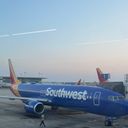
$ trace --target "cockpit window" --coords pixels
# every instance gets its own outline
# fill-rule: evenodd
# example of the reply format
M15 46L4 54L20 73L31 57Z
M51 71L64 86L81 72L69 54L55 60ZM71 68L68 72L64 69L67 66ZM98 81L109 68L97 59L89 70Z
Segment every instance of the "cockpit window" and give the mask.
M124 96L108 96L108 99L112 101L118 101L124 99Z

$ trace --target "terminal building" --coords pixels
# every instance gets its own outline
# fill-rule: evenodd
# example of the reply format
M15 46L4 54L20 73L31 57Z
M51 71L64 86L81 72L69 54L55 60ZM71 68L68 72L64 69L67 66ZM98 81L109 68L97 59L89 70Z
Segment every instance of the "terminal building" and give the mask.
M126 97L128 100L128 74L126 75L125 76L125 82L120 82L122 81L116 82L107 82L103 84L101 84L101 85L95 82L93 83L85 83L88 85L98 85L108 89L110 89L116 92L120 93ZM21 83L38 83L47 82L47 78L43 77L17 77L19 81L20 79ZM10 78L9 76L1 76L0 79L0 88L1 86L6 87L6 85L7 85L11 83ZM70 82L64 83L66 82L62 82L60 83L67 84L76 84L76 82ZM48 84L58 84L58 82L51 82Z
M19 81L20 80L22 83L41 83L47 79L48 78L42 77L17 77ZM12 83L10 81L10 77L8 76L1 76L0 78L0 82L3 83Z
M100 85L101 86L105 88L110 89L121 94L125 96L125 86L123 82L121 81L117 81L119 82L107 82Z

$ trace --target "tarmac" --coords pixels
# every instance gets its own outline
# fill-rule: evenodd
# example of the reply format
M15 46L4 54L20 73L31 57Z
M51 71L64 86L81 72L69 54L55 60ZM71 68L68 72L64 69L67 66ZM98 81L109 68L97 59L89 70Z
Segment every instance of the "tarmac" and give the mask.
M46 106L45 116L45 120L46 128L106 128L108 127L104 126L104 118L105 117L92 114L82 112L68 109L62 108L57 109L59 110L52 110L48 107ZM40 128L39 123L40 125L41 120L40 118L36 118L28 116L25 112L23 103L21 101L17 100L0 99L0 128ZM115 121L114 122L114 126L108 128L128 128L128 116L126 117L124 117ZM12 94L8 88L0 88L0 95L8 96L12 96Z

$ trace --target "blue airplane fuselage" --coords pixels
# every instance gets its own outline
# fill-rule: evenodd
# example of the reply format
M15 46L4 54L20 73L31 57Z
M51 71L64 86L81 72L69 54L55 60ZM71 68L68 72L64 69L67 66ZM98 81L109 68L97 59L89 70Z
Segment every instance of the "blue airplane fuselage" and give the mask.
M59 106L63 107L72 108L96 114L103 115L110 117L118 117L123 116L128 114L128 101L124 99L122 95L120 94L104 88L95 86L89 86L83 85L85 86L79 85L81 86L75 85L56 85L38 84L19 84L17 89L21 97L24 97L39 98L39 99L44 98L46 99L50 102L43 102L43 104L54 106Z

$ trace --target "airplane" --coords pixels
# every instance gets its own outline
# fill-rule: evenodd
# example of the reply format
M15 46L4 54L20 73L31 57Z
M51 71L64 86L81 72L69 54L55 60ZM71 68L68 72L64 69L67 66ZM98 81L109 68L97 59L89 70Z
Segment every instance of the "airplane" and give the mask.
M102 73L102 72L100 68L96 68L97 73L99 81L100 84L105 83L109 82L108 81L109 78L110 80L110 74L108 73L104 73L106 74Z
M85 85L87 86L79 85L73 85L75 86L60 84L61 85L41 84L37 83L35 84L31 84L19 83L17 80L12 64L10 58L9 61L9 65L11 82L11 86L10 88L13 93L16 96L0 96L0 98L8 99L13 100L21 100L24 104L25 111L30 114L32 114L38 117L41 117L41 115L44 115L44 105L55 106L69 108L87 112L100 115L105 116L105 126L110 126L113 124L113 120L116 118L127 115L128 113L128 102L124 97L124 96L116 92L97 86L91 86Z

